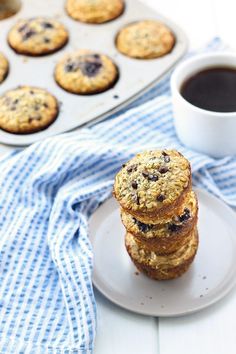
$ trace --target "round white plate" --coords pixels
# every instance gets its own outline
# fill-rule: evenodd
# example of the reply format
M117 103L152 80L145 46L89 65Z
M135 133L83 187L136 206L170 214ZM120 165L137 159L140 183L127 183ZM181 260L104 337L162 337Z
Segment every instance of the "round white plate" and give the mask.
M228 206L213 196L201 190L196 190L199 201L199 220L198 225L200 242L198 252L193 264L187 273L178 279L167 281L153 281L137 271L125 249L124 242L125 230L121 222L118 203L113 199L107 200L94 214L90 220L90 237L94 252L94 267L93 282L97 289L115 304L132 311L143 314L154 316L177 316L194 312L213 304L227 294L236 282L236 215Z

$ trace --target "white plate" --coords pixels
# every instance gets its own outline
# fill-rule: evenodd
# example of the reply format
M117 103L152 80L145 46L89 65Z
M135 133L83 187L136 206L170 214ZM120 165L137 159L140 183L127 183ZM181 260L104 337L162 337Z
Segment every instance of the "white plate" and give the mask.
M213 196L201 190L197 190L199 202L199 234L200 242L198 252L193 264L187 273L178 279L167 281L158 281L152 280L137 272L125 249L124 242L124 236L125 230L121 223L118 205L114 199L108 199L94 214L90 220L90 236L94 251L94 270L93 281L96 288L115 304L132 311L143 314L154 316L175 316L187 314L200 310L216 302L228 293L236 283L236 215L228 206Z
M186 36L178 26L137 0L126 0L126 8L122 16L113 21L98 25L86 24L75 21L68 16L64 10L65 0L22 0L23 5L21 11L16 15L1 22L0 40L1 46L1 51L5 53L10 62L10 71L8 77L0 86L0 94L19 85L31 85L46 88L57 97L62 104L58 118L47 129L33 134L21 135L11 134L0 130L0 142L15 145L26 145L53 135L74 129L94 120L101 120L118 110L142 94L151 87L169 71L186 52L187 44ZM120 77L116 85L111 89L103 93L87 96L76 95L68 93L59 87L56 83L53 76L55 65L64 54L82 48L86 48L105 53L112 57L119 67ZM70 39L67 45L61 50L53 54L41 57L26 57L16 54L7 44L6 37L9 30L18 18L34 17L38 15L55 17L65 24L70 33ZM172 30L176 38L176 44L171 52L163 57L151 60L137 60L126 57L118 52L114 43L114 39L119 29L131 22L147 18L160 20L167 24Z

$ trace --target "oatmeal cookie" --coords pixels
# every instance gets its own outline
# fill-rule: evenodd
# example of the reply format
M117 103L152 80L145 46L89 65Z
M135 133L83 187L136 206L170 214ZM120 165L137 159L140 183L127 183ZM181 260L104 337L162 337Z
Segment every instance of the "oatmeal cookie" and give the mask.
M38 17L29 19L21 20L14 25L11 29L8 34L8 43L17 53L27 55L36 56L45 55L56 51L63 47L67 43L69 36L67 31L63 24L53 19L42 17Z
M151 59L160 57L165 55L171 51L174 46L175 42L175 38L172 32L164 24L157 21L150 20L143 21L132 23L121 29L116 38L116 45L119 51L123 54L132 58L143 59Z
M159 218L176 215L178 210L182 207L184 200L191 189L191 169L190 164L186 158L176 150L152 150L137 154L134 158L127 162L117 174L115 178L113 193L115 197L123 209L139 220L145 223L154 223Z
M67 0L66 5L66 9L68 14L74 19L82 22L98 24L113 20L122 14L124 10L124 4L123 0Z
M196 196L194 192L190 192L187 197L186 203L183 205L181 213L172 217L172 219L165 223L149 224L145 224L123 210L121 210L121 218L127 232L131 233L142 246L159 254L166 254L174 252L188 242L190 233L196 225L198 216L198 205Z
M55 80L62 88L69 92L77 94L92 94L105 91L114 86L118 78L118 71L117 67L111 59L106 55L86 50L80 50L78 51L67 55L56 65L55 72Z
M197 251L198 245L198 233L196 227L192 232L191 237L188 243L180 248L175 252L165 256L156 254L155 252L146 250L140 246L132 235L128 233L126 234L125 243L126 248L129 255L131 259L135 265L138 269L149 277L158 280L165 280L177 278L186 272L193 261Z
M8 91L0 97L0 128L11 133L22 134L37 132L46 128L55 120L58 114L58 104L56 98L44 89L26 86L24 86Z

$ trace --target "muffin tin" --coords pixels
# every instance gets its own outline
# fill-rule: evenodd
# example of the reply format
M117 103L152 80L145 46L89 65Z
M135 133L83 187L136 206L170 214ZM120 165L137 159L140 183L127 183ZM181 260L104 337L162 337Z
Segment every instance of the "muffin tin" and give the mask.
M126 0L126 7L124 13L118 18L108 23L96 25L77 22L68 16L64 8L64 0L50 0L46 1L30 0L23 0L20 12L14 16L1 22L0 40L1 44L1 50L7 57L10 63L10 71L8 77L0 86L0 94L19 85L29 85L44 88L56 96L60 104L60 112L56 121L46 129L36 133L23 135L11 134L0 130L0 142L8 144L21 146L30 144L44 138L68 131L89 123L102 120L126 105L149 89L168 72L185 53L187 48L187 38L180 28L142 3L135 0ZM114 87L105 92L88 96L81 96L68 93L59 87L54 80L54 69L57 62L64 54L81 48L94 50L108 55L113 59L119 68L120 76L118 81ZM19 18L37 17L35 16L46 16L53 17L65 24L69 31L70 39L68 43L64 48L53 54L41 57L27 57L17 54L8 46L6 38L9 30ZM165 23L173 32L176 38L176 43L171 53L160 58L149 60L142 60L132 59L119 53L115 45L115 38L118 31L127 24L144 19L156 19Z

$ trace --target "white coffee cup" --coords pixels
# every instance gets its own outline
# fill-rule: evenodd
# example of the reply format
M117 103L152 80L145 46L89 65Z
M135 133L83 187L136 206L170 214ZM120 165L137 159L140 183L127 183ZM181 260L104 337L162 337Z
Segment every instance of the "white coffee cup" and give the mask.
M197 107L187 101L180 93L181 87L184 82L193 75L205 69L215 67L225 67L236 68L236 55L231 53L225 53L205 54L197 55L186 60L179 64L173 73L171 79L171 85L174 119L177 135L184 145L192 149L209 155L218 158L230 155L236 155L236 112L224 113L205 110ZM235 98L236 100L236 91Z

